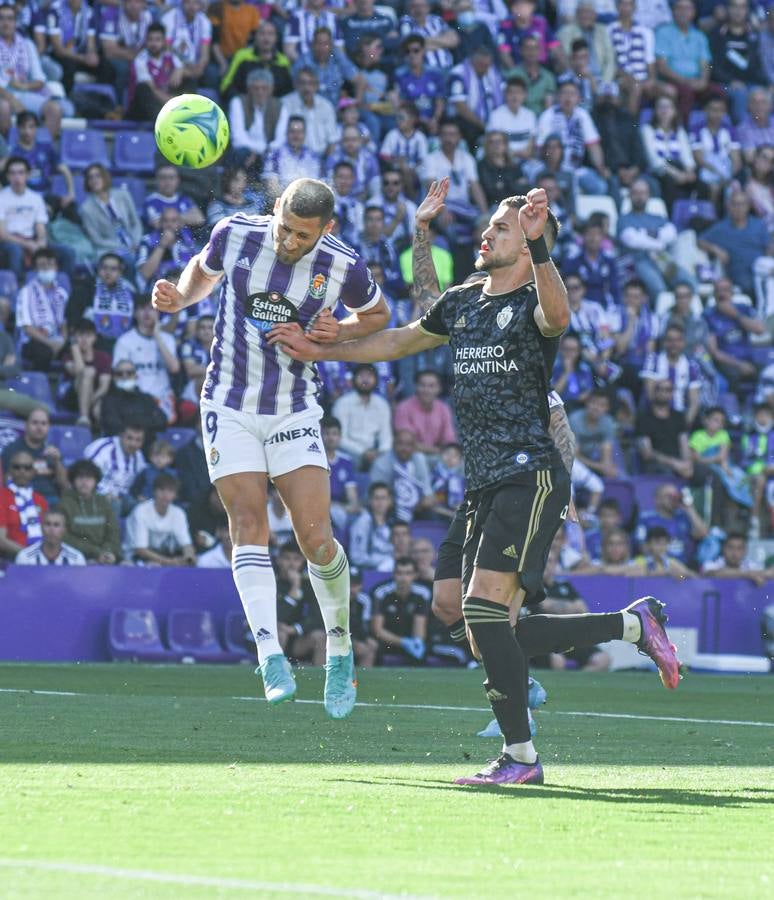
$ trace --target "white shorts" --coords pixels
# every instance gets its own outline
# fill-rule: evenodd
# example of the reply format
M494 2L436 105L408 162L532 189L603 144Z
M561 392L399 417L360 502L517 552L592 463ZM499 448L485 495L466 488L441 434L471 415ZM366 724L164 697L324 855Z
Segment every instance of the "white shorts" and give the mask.
M312 465L328 470L327 458L322 442L320 428L322 409L315 405L301 412L284 415L262 415L231 409L202 399L201 403L202 435L210 480L214 483L217 479L233 474L249 472L266 472L272 479L305 466Z

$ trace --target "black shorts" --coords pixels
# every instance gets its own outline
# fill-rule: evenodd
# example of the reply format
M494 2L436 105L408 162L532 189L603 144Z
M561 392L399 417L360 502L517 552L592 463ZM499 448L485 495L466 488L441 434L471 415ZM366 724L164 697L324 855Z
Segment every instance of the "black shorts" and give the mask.
M539 603L544 598L543 577L549 551L556 534L566 517L570 500L570 478L563 466L518 474L490 487L468 493L466 500L466 531L462 554L462 578L465 591L475 567L497 571L518 573L521 586L526 592L525 604Z

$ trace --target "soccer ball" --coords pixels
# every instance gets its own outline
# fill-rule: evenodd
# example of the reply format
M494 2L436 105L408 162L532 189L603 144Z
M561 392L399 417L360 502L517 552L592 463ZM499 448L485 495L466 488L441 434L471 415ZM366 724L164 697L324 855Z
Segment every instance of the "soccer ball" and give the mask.
M208 97L192 94L184 94L169 100L160 111L155 121L155 138L159 149L166 159L177 165L183 165L198 169L211 165L219 159L228 145L230 133L227 119L220 107Z

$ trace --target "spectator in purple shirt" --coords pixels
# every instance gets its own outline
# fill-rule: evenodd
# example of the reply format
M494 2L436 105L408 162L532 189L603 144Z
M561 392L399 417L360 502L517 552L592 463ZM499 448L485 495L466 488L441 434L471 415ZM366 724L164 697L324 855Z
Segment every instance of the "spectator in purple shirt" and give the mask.
M189 229L182 224L180 215L175 207L167 207L161 214L158 228L145 235L140 243L137 258L137 281L142 290L152 280L165 277L167 273L183 270L191 258L198 250Z
M638 543L643 544L649 530L656 527L664 528L669 536L668 554L686 564L691 562L696 542L707 535L708 527L696 511L690 498L690 492L686 493L685 498L677 486L671 483L662 485L657 489L654 500L654 508L642 513L637 524L636 535Z
M708 349L716 367L728 381L731 389L752 388L757 374L757 369L752 360L750 334L762 334L766 332L766 325L757 318L755 311L750 305L733 301L733 286L729 278L720 278L715 285L715 305L707 309L705 315L710 331L708 338Z
M657 326L656 320L648 305L648 298L644 283L638 279L631 279L624 287L622 305L608 311L610 332L614 339L613 361L622 368L620 384L631 389L635 396L639 396L641 385L639 377L647 356L655 350L655 345Z
M341 438L341 423L334 416L327 416L322 419L320 426L322 439L326 454L330 472L331 500L331 516L334 526L343 533L346 529L348 517L360 513L360 508L354 462L350 456L339 449Z
M403 40L401 47L406 64L397 69L394 77L401 100L414 102L418 112L419 122L431 135L436 135L444 111L445 81L443 72L427 65L425 59L426 51L424 38L417 34L411 34Z
M149 194L144 201L142 215L143 220L147 227L157 228L159 224L163 210L170 207L178 210L182 224L188 226L197 226L203 224L205 220L203 213L190 197L179 193L180 177L177 167L169 163L161 163L156 167L155 174L156 190Z
M581 345L579 337L573 333L566 333L561 340L557 357L554 365L551 382L555 390L560 394L568 413L580 408L594 386L594 374L592 368L581 356Z
M576 257L563 261L562 268L565 278L571 275L578 275L586 286L586 297L600 304L609 310L620 302L620 292L614 257L603 250L602 245L605 235L601 214L593 213L582 228L582 249Z

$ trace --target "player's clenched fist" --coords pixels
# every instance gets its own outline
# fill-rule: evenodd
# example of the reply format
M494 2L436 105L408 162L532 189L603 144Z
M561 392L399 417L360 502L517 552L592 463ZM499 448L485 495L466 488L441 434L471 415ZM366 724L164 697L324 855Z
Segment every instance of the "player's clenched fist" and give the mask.
M519 209L519 223L526 238L530 240L535 240L543 234L548 215L548 198L545 190L541 188L534 188L526 194L527 203Z
M335 343L339 340L340 326L339 322L335 317L330 309L323 309L314 321L312 326L308 334L309 338L319 343Z
M161 312L170 313L174 313L183 309L185 304L182 296L175 285L171 282L163 279L156 282L152 291L152 306Z
M307 362L322 359L322 348L315 342L309 339L297 323L285 323L274 326L268 336L267 340L269 344L277 346L293 359Z

